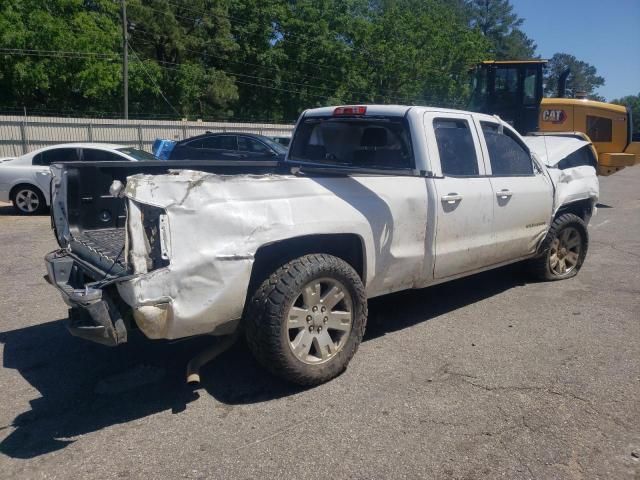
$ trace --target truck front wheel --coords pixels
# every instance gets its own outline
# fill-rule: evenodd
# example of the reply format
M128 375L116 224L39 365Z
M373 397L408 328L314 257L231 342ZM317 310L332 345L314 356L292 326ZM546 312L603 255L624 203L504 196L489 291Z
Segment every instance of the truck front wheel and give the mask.
M586 256L588 245L588 239L587 226L581 218L569 213L558 216L553 222L541 248L541 255L530 260L530 267L533 274L537 279L549 281L566 279L575 276L580 269Z
M253 295L247 308L245 319L245 329L249 347L261 365L276 375L294 383L302 385L315 385L328 381L343 372L356 351L362 339L366 325L367 313L367 303L363 284L358 274L348 263L334 256L322 254L312 254L298 258L282 266L266 279Z

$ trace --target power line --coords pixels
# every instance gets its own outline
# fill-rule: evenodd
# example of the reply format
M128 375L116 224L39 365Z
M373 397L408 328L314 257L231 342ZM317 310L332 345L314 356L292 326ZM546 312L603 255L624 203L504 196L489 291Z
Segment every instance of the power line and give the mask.
M221 60L227 61L259 67L263 67L262 65L232 60L227 60L222 57L190 49L183 48L182 50L195 53L205 57L217 58ZM398 94L387 89L380 89L380 91L383 95L387 95L391 100L398 101L406 101L408 97L401 97L396 95ZM272 81L277 81L274 79L258 76L253 76L236 72L227 71L217 68L216 69L230 75L242 76ZM331 88L330 86L324 87L302 83L283 80L277 80L281 82L300 86L304 86L309 88L322 89L326 90ZM325 78L312 76L311 78L334 84L338 88L344 87L344 84L332 80L328 80ZM347 89L343 92L367 97L371 95L371 92L367 92ZM279 73L283 70L271 67L265 67ZM177 64L174 62L155 60L160 63ZM140 43L150 45L149 42L144 41ZM393 95L388 95L390 91Z
M178 14L174 12L169 12L153 8L148 6L143 7L153 11L166 15L171 15L175 17L190 20L196 23L202 19L198 18L190 17ZM325 66L317 63L314 63L299 61L299 63L304 64L318 68L329 70L340 71L334 67ZM303 47L306 47L306 45L298 42L294 42L290 40L286 40L291 44L296 45ZM205 12L202 12L204 17ZM206 13L207 16L211 14ZM217 16L222 16L218 14Z
M33 56L79 58L89 58L116 59L120 58L120 54L82 51L45 50L31 49L22 49L0 48L0 54L12 55Z
M172 15L175 17L190 20L196 23L201 21L203 17L209 16L224 17L228 19L234 19L234 17L228 16L221 14L213 14L209 12L185 8L178 4L167 2L167 4L193 12L197 12L202 18L190 17L178 14L174 12L161 10L146 6L147 9L166 15ZM350 46L350 51L364 53L368 58L368 64L387 65L387 62L382 61L371 58L375 53L361 47ZM323 69L336 71L342 74L343 73L339 68L326 66L316 63L305 62L298 60L292 60L297 63ZM379 89L380 93L386 91L388 98L398 100L408 100L408 97L394 97L388 95L392 91L388 89ZM302 35L289 33L285 36L289 37L293 36L310 40L314 40L313 38ZM415 67L415 62L407 61L400 61L398 65L403 65ZM307 45L287 39L290 44L306 47ZM328 32L340 36L345 34L331 30ZM248 25L248 22L237 21L239 22ZM398 95L394 91L393 95Z
M237 23L241 23L245 25L250 25L248 21L243 21L231 16L217 13L218 14L211 14L210 12L190 9L174 3L168 2L166 4L199 14L201 17L210 16L214 16L226 18ZM362 47L350 46L350 52L360 52L366 54L370 63L381 65L386 65L384 61L372 59L371 57L376 54ZM303 38L304 39L313 41L315 39L306 35L292 33L288 32L285 37ZM170 12L172 14L176 17L194 21L196 22L202 19L200 18L189 17L177 14L175 12ZM333 34L337 36L344 36L344 33L333 30L328 30L328 34ZM169 12L149 7L145 7L168 16ZM305 44L298 42L293 42L289 39L286 40L291 44L306 47ZM413 66L415 62L407 61L402 61L401 64L409 66ZM334 67L331 67L315 64L317 67L338 70ZM315 65L313 64L307 63L310 65Z
M45 56L61 58L92 58L96 57L105 60L120 60L121 55L115 54L104 54L95 52L79 51L62 51L27 49L4 49L0 48L0 55L4 50L10 55ZM331 88L284 80L278 80L266 77L239 73L216 68L216 70L231 76L237 76L257 80L280 83L324 91ZM251 86L272 90L311 96L317 98L328 99L333 97L330 95L321 95L309 92L284 88L274 87L246 81L241 81L235 78L234 82L242 85ZM181 115L169 101L148 71L132 46L128 42L128 46L132 51L138 62L142 64L142 68L149 79L156 87L164 100L176 114ZM178 67L186 64L180 63L155 60L149 60L153 62L157 62L159 67L169 70L177 71L180 69L165 66L160 64L166 64ZM349 90L345 89L343 93L355 95L370 95L369 93ZM392 100L406 100L407 98L388 96Z
M248 82L235 79L234 82L239 84L258 87L266 89L273 90L281 91L291 93L302 94L327 100L330 96L316 94L299 90L285 89L287 88L271 87L271 86ZM173 63L174 67L171 67L162 65L158 65L160 68L173 71L180 71L178 67L186 64ZM261 77L255 77L266 80L271 80Z
M197 50L185 48L180 49L186 52L195 53L208 58L215 58L223 61L228 62L271 70L278 72L283 72L280 68L254 63L228 58L224 56L207 53ZM298 72L301 77L319 80L327 81L326 77L321 77ZM139 39L135 41L151 46L155 46L155 43L145 39L143 40ZM135 34L141 34L151 39L153 36L150 32L140 31L136 31ZM297 61L292 59L288 59L288 63L300 63ZM338 83L333 81L331 82Z
M222 72L228 75L250 78L250 79L263 80L272 82L276 82L316 89L325 90L330 87L324 87L302 83L288 81L279 79L279 80L274 79L265 77L252 75L229 71L217 68L214 69L217 71ZM162 61L154 60L161 64L175 65L177 66L186 65L183 63L178 63L174 62ZM351 93L357 93L355 92L348 92Z
M136 52L127 41L127 47L130 48L132 53L141 65L142 68L151 82L155 85L163 99L178 116L181 116L177 109L171 104L164 94L161 88L149 73L144 64L140 59Z
M230 59L220 56L211 54L196 50L186 48L182 48L183 51L199 54L201 56L207 58L216 58L225 62L228 62L256 67L274 71L278 73L283 73L282 69L274 67L236 60ZM335 80L331 80L323 77L308 75L296 71L301 77L312 79L319 80L333 84L339 88L345 85ZM380 89L379 92L384 95L388 95L391 100L406 100L406 97L397 96L397 92L387 89ZM367 92L348 89L344 92L367 96L371 95L371 92ZM139 42L146 45L154 46L155 44L151 43L145 39L141 41L137 40ZM295 60L287 60L291 63L299 63ZM136 32L139 33L143 33L149 35L147 32ZM231 74L237 74L234 72L228 72Z

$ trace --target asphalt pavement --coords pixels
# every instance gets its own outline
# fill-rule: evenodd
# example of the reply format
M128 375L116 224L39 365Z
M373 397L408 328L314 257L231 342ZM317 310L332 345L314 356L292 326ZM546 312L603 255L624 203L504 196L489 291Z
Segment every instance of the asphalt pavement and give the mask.
M313 389L291 387L261 370L241 343L202 370L203 385L195 390L183 384L186 361L205 344L203 339L175 343L153 342L138 338L119 348L102 347L70 336L62 324L67 309L55 290L44 282L43 255L56 247L47 216L17 217L9 206L0 204L0 346L3 355L0 373L0 478L13 479L147 479L151 478L290 479L409 479L418 478L485 479L640 479L640 166L601 179L601 198L597 216L592 219L590 248L585 265L577 277L563 282L539 283L530 281L519 264L427 289L396 294L372 301L367 336L346 372L337 379Z

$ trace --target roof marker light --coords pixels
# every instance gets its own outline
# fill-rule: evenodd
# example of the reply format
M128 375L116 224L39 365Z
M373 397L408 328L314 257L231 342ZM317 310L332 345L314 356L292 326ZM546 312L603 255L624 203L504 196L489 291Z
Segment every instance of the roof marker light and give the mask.
M338 107L334 109L333 116L345 116L364 115L366 114L367 106L344 106L342 107Z

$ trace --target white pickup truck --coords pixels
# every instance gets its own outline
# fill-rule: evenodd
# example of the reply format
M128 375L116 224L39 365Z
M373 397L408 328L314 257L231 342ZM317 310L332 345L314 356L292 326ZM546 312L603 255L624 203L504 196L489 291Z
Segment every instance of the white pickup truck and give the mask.
M309 385L327 381L343 371L356 351L364 333L367 317L367 299L399 290L421 288L510 263L527 260L536 277L552 281L575 276L584 261L588 245L587 226L598 198L598 183L594 168L575 161L567 169L547 168L510 126L494 116L424 107L370 105L320 108L306 111L299 118L285 164L268 163L152 162L137 165L113 163L54 165L52 220L60 248L46 256L48 278L71 307L68 327L76 335L113 346L126 341L128 331L136 327L149 339L174 339L196 335L229 335L242 330L254 355L266 368L289 381ZM589 144L572 139L577 150L588 156Z

